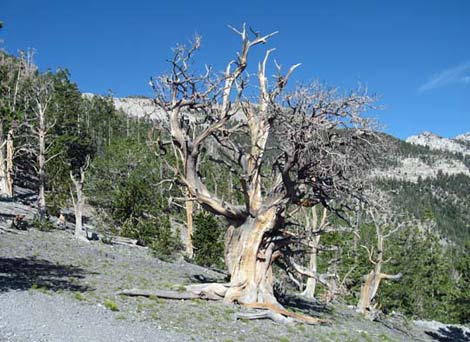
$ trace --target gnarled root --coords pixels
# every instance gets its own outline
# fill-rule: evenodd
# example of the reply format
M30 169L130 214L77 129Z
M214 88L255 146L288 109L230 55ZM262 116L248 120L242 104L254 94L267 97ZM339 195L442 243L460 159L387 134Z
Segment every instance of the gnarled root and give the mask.
M331 324L330 321L305 315L294 313L287 310L276 305L267 304L263 303L254 303L250 304L246 304L243 306L256 309L268 309L265 311L269 311L268 317L261 317L264 318L268 318L278 321L272 317L281 316L286 319L290 319L294 324L294 322L314 325L317 324Z
M223 300L230 284L211 283L209 284L198 284L188 285L184 287L185 291L159 290L150 291L135 289L130 289L119 291L117 295L152 297L156 297L168 299L185 300L193 299L216 300ZM258 319L270 319L278 323L290 325L298 323L311 324L327 324L332 322L309 316L294 313L284 309L280 304L254 303L249 304L239 303L243 306L252 309L260 309L263 311L255 311L251 313L239 313L236 315L237 319L247 319L251 320Z

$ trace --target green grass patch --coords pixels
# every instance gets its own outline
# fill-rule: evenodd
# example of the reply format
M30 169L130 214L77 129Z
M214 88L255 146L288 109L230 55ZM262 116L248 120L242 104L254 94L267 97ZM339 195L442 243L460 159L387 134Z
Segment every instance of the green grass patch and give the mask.
M112 311L119 311L118 305L114 301L107 299L106 301L105 299L104 305L106 308Z
M76 292L74 296L75 299L79 301L84 301L86 300L85 296L81 293L80 292Z

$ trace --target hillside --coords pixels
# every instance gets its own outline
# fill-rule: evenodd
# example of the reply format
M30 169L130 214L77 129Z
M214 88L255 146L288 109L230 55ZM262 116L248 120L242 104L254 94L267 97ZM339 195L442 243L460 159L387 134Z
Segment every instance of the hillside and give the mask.
M468 291L468 174L468 155L408 143L382 134L387 150L379 159L371 142L380 148L382 142L363 139L363 130L331 129L328 115L320 121L331 134L325 134L305 111L305 121L296 122L298 111L278 110L272 136L266 139L266 153L259 156L257 178L260 196L282 205L278 211L269 206L252 209L246 190L246 169L252 138L237 131L248 126L229 123L195 150L199 155L196 164L197 189L188 194L181 168L191 165L179 159L198 144L190 140L205 132L212 119L216 123L219 107L217 101L196 126L185 110L173 123L192 134L175 143L161 126L165 124L162 112L155 111L151 100L139 97L120 99L82 94L65 69L50 73L33 72L19 82L12 77L4 79L2 117L0 124L1 187L0 213L1 247L0 281L3 288L0 297L8 311L2 317L7 340L30 340L36 330L48 340L60 340L65 328L54 330L50 322L58 317L37 318L56 304L68 325L84 327L84 313L105 332L91 332L90 339L105 339L102 334L116 335L115 319L128 322L122 325L140 340L162 329L165 339L234 340L265 338L308 340L318 331L327 340L405 340L430 338L438 328L429 319L451 324L469 322ZM251 295L249 303L230 299L245 306L201 301L222 299L230 286L243 288L255 282L228 282L226 276L234 265L253 265L264 262L267 290L259 293L273 301L270 306ZM256 261L234 264L225 257L237 248L227 248L227 241L244 242L252 239L234 238L244 221L251 228L253 211L268 210L273 220L270 234L261 234L263 253L241 253ZM366 194L364 187L392 194L393 204L387 203L383 213L391 212L384 224L378 223L354 196ZM308 146L294 162L302 163L279 178L271 177L291 154L278 152L286 143L295 147L299 138ZM363 290L371 273L394 281L384 281L377 294L370 297ZM2 72L11 77L25 62L5 54ZM297 178L299 192L268 197L261 188L276 191ZM38 323L30 332L7 318L21 316ZM243 155L231 167L222 157L232 150ZM19 101L8 91L17 84L21 86ZM138 298L117 295L119 290L136 287L140 289L125 292ZM31 311L13 305L14 301L39 308ZM311 295L304 291L313 278L316 282ZM425 319L424 328L405 322ZM339 98L346 108L357 101ZM220 148L233 131L232 143ZM458 145L466 146L465 135L461 136ZM263 317L282 324L260 321ZM19 126L21 119L32 124ZM371 140L381 136L372 131ZM197 300L173 301L166 298ZM202 194L201 202L192 198ZM157 327L147 322L158 320ZM233 120L242 112L233 112ZM272 182L276 178L287 184ZM257 272L241 272L246 276ZM364 297L369 303L362 307Z
M386 318L380 323L364 320L350 307L338 304L329 307L298 297L289 296L284 299L288 309L330 319L333 325L288 327L268 321L249 321L237 319L237 314L248 310L239 306L199 300L174 301L155 298L132 298L115 295L120 289L136 287L169 289L199 280L204 281L216 280L223 281L222 274L180 260L169 262L162 261L152 256L148 249L143 248L104 244L100 242L76 242L69 231L42 232L31 230L27 232L7 233L0 231L0 340L12 342L47 341L205 341L323 341L434 341L436 336L464 336L463 331L456 328L456 332L434 322L409 322L398 316Z
M393 193L396 205L402 210L411 214L417 218L431 218L436 221L439 230L445 239L449 239L455 243L463 245L468 241L470 230L470 187L470 146L468 142L469 133L463 134L451 139L443 138L428 132L419 135L410 137L403 141L390 137L394 147L386 157L387 163L373 172L374 177L378 178L382 188Z
M470 175L470 133L464 133L452 139L444 138L430 132L424 133L401 140L388 136L384 137L392 147L386 156L384 164L372 170L372 178L378 179L383 189L393 193L395 202L400 210L408 212L418 219L425 217L433 217L444 237L450 239L456 243L463 245L468 241L470 233ZM117 109L134 118L149 117L159 120L164 120L163 112L156 113L151 98L117 98L113 100Z

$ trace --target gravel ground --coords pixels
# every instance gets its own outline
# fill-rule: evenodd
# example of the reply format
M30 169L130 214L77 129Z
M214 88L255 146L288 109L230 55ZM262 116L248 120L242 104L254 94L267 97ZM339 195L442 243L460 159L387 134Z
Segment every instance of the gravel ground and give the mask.
M181 260L170 263L156 259L147 249L122 246L110 246L97 241L88 243L74 239L69 231L41 232L31 229L26 232L0 232L0 341L190 341L317 341L432 341L423 329L399 319L389 320L384 324L367 321L356 314L353 309L342 305L326 307L294 297L285 302L287 307L315 316L327 318L335 322L330 326L309 326L301 325L290 327L276 324L270 321L244 321L235 319L235 313L244 310L238 306L199 300L178 301L153 298L136 298L117 296L116 292L124 288L159 289L169 289L201 279L208 281L223 281L223 275Z
M103 305L89 305L77 302L70 298L35 291L11 291L0 295L0 340L16 342L61 342L68 341L72 342L87 341L121 341L125 342L138 341L190 341L189 337L183 334L163 330L155 324L147 324L143 322L135 322L117 319Z

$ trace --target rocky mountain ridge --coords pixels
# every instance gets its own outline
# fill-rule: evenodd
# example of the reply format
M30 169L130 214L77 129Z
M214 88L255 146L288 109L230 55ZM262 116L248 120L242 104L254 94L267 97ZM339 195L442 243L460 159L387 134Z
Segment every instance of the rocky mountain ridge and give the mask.
M115 97L113 100L115 108L122 111L128 115L134 118L147 118L159 120L163 119L165 115L163 111L157 109L152 99L148 98L141 97L137 97L119 98Z
M437 150L446 151L454 153L461 153L464 155L470 155L470 147L464 143L466 142L470 142L470 132L459 135L454 138L445 138L431 132L427 131L420 134L408 137L405 141L412 144L428 147L433 150Z
M455 155L461 155L465 157L470 156L470 132L464 133L452 138L445 138L431 132L425 130L423 133L406 138L404 142L417 146L421 146L427 148L432 152L430 157L419 152L408 155L400 154L396 160L395 165L385 168L373 170L373 177L400 179L416 182L419 177L426 178L436 178L439 172L450 175L463 174L470 177L470 168L459 158ZM161 110L157 110L151 98L137 97L133 97L113 98L115 107L131 117L136 118L148 118L153 120L164 121L165 115ZM84 96L93 96L93 94L84 94Z
M416 182L419 176L424 178L429 177L435 178L439 171L450 175L462 173L470 176L470 169L460 160L449 155L435 156L425 161L416 154L411 156L402 156L398 162L398 166L389 168L385 170L378 170L374 172L374 175L387 178L397 178L409 180ZM424 132L418 135L408 137L405 142L415 145L427 147L431 150L454 153L459 153L465 156L470 156L470 132L459 135L452 139L445 138L430 132ZM151 98L130 97L126 98L113 98L115 107L132 117L148 117L160 120L164 119L164 113L156 110Z

